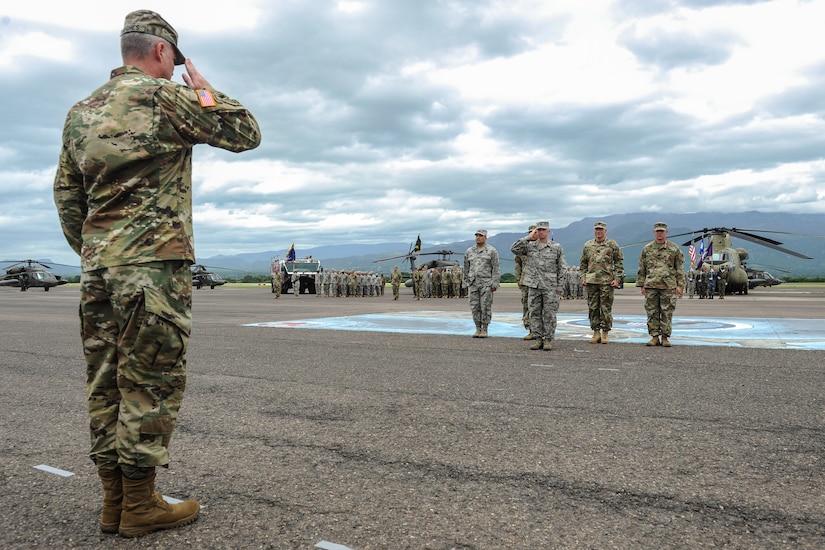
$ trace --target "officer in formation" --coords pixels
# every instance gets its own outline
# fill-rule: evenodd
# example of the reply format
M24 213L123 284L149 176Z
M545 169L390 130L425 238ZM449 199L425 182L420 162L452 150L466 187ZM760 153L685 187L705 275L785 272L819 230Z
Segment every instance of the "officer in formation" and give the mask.
M640 254L636 285L641 288L641 292L644 297L648 331L651 338L646 346L672 346L669 340L672 330L672 316L679 296L685 283L684 256L677 244L667 240L667 223L657 222L654 226L654 241L646 245Z
M464 255L463 284L468 290L469 303L476 329L473 338L486 338L488 334L488 327L492 317L493 294L500 286L500 264L497 250L492 246L487 244L487 230L480 229L475 232L475 246L468 248Z
M530 328L530 320L528 302L528 287L523 284L524 266L526 265L527 257L525 254L514 254L515 273L516 281L521 294L522 314L522 321L524 328L529 332L523 339L529 341L534 340L535 337ZM528 235L536 228L536 224L531 224L527 230Z
M383 296L383 287L386 283L386 278L381 274L370 272L332 270L324 268L316 280L316 292L318 296L331 297L378 297Z
M724 299L726 292L729 275L729 271L726 265L722 264L717 272L710 263L697 267L692 265L687 274L686 293L689 299L693 299L694 295L698 295L699 299L713 299L714 295L718 294L720 299Z
M275 295L275 299L279 299L281 297L282 289L282 275L280 269L274 269L272 273L271 278L272 291Z
M535 339L534 343L530 346L530 350L551 350L556 327L556 316L562 291L560 286L567 268L562 246L558 243L549 240L549 221L540 221L527 237L517 240L511 247L511 252L515 255L525 255L527 259L523 269L522 282L528 289L528 303L531 331Z
M689 299L693 299L693 297L696 291L696 285L697 273L694 265L692 264L687 274L686 289L686 293Z
M390 279L393 295L393 300L399 300L400 288L402 281L402 276L397 266L394 266L393 270L391 274Z
M720 300L722 300L725 298L727 283L729 277L729 273L725 264L720 267L717 277L717 290L719 294Z
M606 237L607 229L606 222L599 221L594 224L594 238L586 242L583 248L580 260L581 286L586 289L590 327L595 332L589 342L595 344L599 343L606 344L610 341L608 334L612 327L612 307L614 299L614 290L619 286L619 278L624 271L623 262L623 254L617 242Z

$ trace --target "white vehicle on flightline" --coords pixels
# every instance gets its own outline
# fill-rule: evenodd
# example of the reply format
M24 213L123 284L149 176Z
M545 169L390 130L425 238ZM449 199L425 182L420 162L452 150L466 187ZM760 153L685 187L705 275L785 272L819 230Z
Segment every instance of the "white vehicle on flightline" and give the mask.
M316 294L316 280L319 276L321 272L321 265L320 261L309 256L304 258L297 258L293 260L283 259L279 255L271 258L271 276L272 292L275 293L274 280L274 273L281 273L281 292L285 293L293 287L292 278L292 273L297 273L299 277L299 284L298 293L302 294L306 293L311 294Z

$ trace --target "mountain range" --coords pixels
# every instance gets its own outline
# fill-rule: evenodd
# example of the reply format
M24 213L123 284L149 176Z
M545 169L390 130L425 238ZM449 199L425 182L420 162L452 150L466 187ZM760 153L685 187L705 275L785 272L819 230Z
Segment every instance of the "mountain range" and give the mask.
M701 236L704 228L735 228L755 233L781 242L782 246L814 258L809 260L795 257L770 248L736 238L731 239L734 247L747 249L749 256L747 263L749 267L771 271L778 276L825 277L825 236L817 233L825 233L825 214L766 213L753 211L741 213L719 213L705 212L685 214L647 213L618 214L599 218L585 218L561 228L553 227L552 215L545 219L551 223L551 237L563 246L568 265L578 265L583 244L593 237L593 223L604 220L608 227L608 237L614 239L622 246L625 257L625 271L628 276L635 275L639 254L643 245L653 240L653 224L662 220L668 224L669 238L681 246L695 236ZM298 258L309 255L321 261L322 268L381 272L388 274L396 264L403 271L409 271L410 263L402 258L383 262L378 260L409 254L418 233L413 229L407 237L411 240L370 244L323 245L296 251ZM226 277L236 278L245 274L267 274L272 257L286 257L289 244L284 242L284 249L197 258L199 263ZM489 235L488 242L499 251L502 273L514 273L513 255L509 250L514 241L527 233L528 220L524 233L502 233ZM453 251L451 259L462 261L463 252L473 244L476 227L467 228L465 239L447 243L429 243L422 234L422 254L442 250ZM53 272L64 276L77 274L79 270L54 266ZM421 262L439 257L434 255L421 255ZM688 247L682 247L686 256Z
M586 218L562 228L553 228L550 216L552 238L563 246L568 265L577 265L583 244L593 237L593 223L604 220L608 226L608 237L616 240L624 249L626 274L635 275L639 254L642 247L653 239L653 224L659 221L667 222L670 239L681 245L690 240L692 236L701 236L703 229L721 227L745 230L782 242L782 246L814 258L810 260L798 258L770 248L736 238L731 239L735 248L744 248L749 252L748 267L773 270L777 276L825 276L825 236L816 234L825 224L825 214L754 213L703 213L680 214L646 213L620 214L596 218ZM413 247L415 231L410 231L410 240L366 245L325 245L296 251L298 257L310 256L321 261L322 267L333 269L371 271L389 273L396 264L403 271L409 271L409 262L402 258L383 262L377 260L406 255ZM289 243L282 250L198 258L199 262L220 273L222 268L251 273L267 273L272 256L286 257ZM527 234L527 222L524 233L501 233L489 236L488 241L499 252L502 273L514 272L513 256L509 249L515 240ZM467 239L446 243L427 243L426 235L422 235L422 254L444 249L453 251L452 259L462 261L463 252L475 243L473 235L477 228L467 228ZM441 256L421 256L421 262ZM228 271L222 274L232 277L238 274ZM687 246L682 249L687 255Z

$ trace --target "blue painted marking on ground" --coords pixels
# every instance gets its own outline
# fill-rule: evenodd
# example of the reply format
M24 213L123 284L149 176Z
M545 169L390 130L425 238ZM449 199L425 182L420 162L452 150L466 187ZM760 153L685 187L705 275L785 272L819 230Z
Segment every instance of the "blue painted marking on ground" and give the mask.
M757 319L708 318L679 317L674 317L671 341L676 345L702 345L762 348L825 350L825 335L822 330L823 319L783 319L777 318ZM469 314L445 311L408 311L396 313L360 315L272 322L253 323L244 326L279 328L290 328L455 335L471 335L476 329ZM615 343L645 343L648 339L645 316L615 316L611 339ZM592 334L587 317L583 315L559 314L557 320L556 338L563 340L588 340ZM494 314L487 333L492 337L522 338L525 334L520 313Z

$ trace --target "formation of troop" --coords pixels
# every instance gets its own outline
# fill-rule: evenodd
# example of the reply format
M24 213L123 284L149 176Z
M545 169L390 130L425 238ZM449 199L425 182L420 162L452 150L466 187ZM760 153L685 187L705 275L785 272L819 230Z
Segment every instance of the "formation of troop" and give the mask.
M607 223L598 220L593 227L594 237L583 244L578 266L568 266L562 245L551 238L549 221L540 221L528 227L527 235L515 241L511 247L514 259L516 281L521 293L522 323L527 332L523 340L531 341L530 350L552 350L557 324L557 313L562 299L586 299L590 328L593 333L588 342L608 345L613 324L614 290L621 288L624 277L624 255L617 242L607 237ZM640 254L636 283L645 299L648 332L651 338L646 345L671 347L672 317L676 303L685 287L689 297L712 298L717 291L724 297L727 274L723 265L717 272L707 263L702 270L693 269L686 275L683 268L684 257L678 245L667 240L667 224L658 221L654 226L654 240L646 245ZM426 298L467 298L475 326L474 338L486 338L492 318L493 297L500 284L500 262L497 250L487 242L487 230L480 229L475 232L475 245L465 251L463 266L430 267L422 266L412 271L412 286L415 300ZM389 281L394 300L399 300L401 285L407 283L396 265L388 278L380 273L321 269L314 280L317 297L381 297ZM274 273L273 283L277 299L281 294L280 274ZM293 288L297 288L297 274L293 274Z
M577 269L567 266L562 246L548 237L549 222L541 221L529 227L527 236L517 240L511 247L514 258L517 282L522 294L522 322L528 333L523 339L533 341L530 350L551 350L557 323L556 317L560 298L585 296L588 304L588 318L593 334L589 341L594 344L607 344L610 340L609 332L613 329L612 309L615 289L620 286L624 273L624 258L621 248L615 240L607 238L607 224L601 220L594 224L594 238L584 244ZM672 315L685 283L684 256L677 245L667 240L667 224L658 221L654 226L654 240L644 247L640 255L636 284L644 295L648 331L651 338L645 345L671 347L670 338L672 330Z
M413 271L412 275L414 292L416 301L425 298L459 298L467 296L463 286L463 270L458 266L440 267L442 268L421 266Z
M384 295L384 291L387 281L386 277L380 273L356 271L332 270L323 267L314 279L315 297L379 297ZM282 293L282 274L277 270L271 274L272 289L275 294L275 299L279 299ZM298 298L300 294L299 274L293 271L291 281L294 298Z
M729 272L724 264L720 266L718 271L714 268L712 264L706 263L700 266L691 266L687 274L687 280L685 293L688 298L693 299L695 295L700 299L713 299L717 294L720 299L724 299L727 287Z

